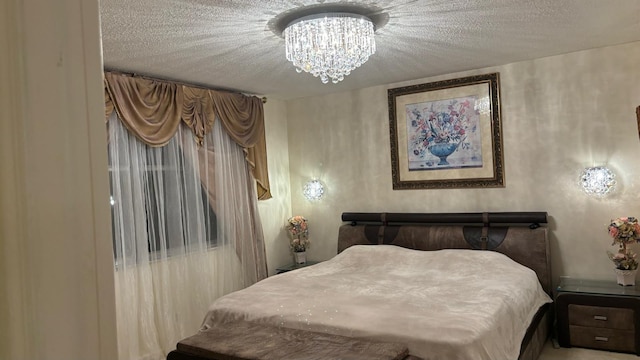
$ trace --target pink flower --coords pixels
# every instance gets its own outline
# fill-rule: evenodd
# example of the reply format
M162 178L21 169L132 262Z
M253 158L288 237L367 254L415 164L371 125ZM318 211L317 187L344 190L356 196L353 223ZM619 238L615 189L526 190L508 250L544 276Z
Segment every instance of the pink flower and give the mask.
M310 241L308 237L308 229L307 220L302 216L293 216L287 220L286 229L291 239L290 246L295 252L304 251L309 247Z
M614 238L617 238L619 233L619 231L617 227L610 226L609 229L609 235Z
M629 270L638 269L637 255L630 249L626 247L630 244L640 242L640 225L635 217L621 217L611 221L608 227L608 232L613 240L612 245L619 245L619 251L615 255L608 252L609 257L615 264L617 269Z

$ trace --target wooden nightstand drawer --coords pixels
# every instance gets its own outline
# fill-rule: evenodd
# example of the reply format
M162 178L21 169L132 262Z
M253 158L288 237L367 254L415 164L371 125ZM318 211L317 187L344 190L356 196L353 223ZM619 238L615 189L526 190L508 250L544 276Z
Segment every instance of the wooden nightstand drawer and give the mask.
M570 325L570 342L572 346L575 346L608 350L624 351L629 352L635 352L635 338L634 331L626 330L586 327L574 325Z
M557 289L555 300L557 320L557 334L559 344L564 347L577 346L611 351L630 352L640 355L640 287L622 287L613 282L604 281L563 279Z
M631 309L582 305L573 304L569 304L568 307L569 324L590 327L630 330L634 330L634 311Z

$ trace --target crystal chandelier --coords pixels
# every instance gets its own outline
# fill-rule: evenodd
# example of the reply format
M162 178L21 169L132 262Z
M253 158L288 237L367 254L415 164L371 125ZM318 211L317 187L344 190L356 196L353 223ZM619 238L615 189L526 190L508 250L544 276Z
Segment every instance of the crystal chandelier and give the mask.
M290 22L283 32L286 50L286 58L293 63L299 73L303 71L310 73L320 78L323 83L328 83L329 79L334 83L341 81L353 70L365 63L376 50L374 36L374 26L371 20L364 16L351 13L323 13L303 17Z

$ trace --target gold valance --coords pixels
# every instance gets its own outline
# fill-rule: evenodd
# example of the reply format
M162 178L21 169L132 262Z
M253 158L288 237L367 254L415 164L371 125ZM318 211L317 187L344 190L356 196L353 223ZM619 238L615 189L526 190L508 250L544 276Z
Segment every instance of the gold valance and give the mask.
M107 117L115 110L127 129L141 141L151 146L163 146L174 136L181 120L192 130L196 142L201 146L204 137L212 128L216 115L231 138L243 148L246 154L245 158L257 183L258 199L271 199L268 177L263 103L260 98L234 93L198 88L170 82L144 78L110 72L106 72L104 80L105 86L105 105Z

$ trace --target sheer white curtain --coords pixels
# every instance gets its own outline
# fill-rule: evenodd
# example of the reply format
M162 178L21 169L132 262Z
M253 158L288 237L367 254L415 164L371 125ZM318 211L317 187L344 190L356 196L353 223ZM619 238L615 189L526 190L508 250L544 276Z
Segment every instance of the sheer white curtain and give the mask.
M256 268L256 253L264 250L263 237L257 210L255 186L249 174L242 149L228 137L217 121L202 148L198 148L190 129L181 124L179 130L166 146L154 148L144 144L128 132L114 112L109 119L109 153L113 224L117 315L120 359L165 359L167 353L175 348L176 342L197 332L210 303L218 297L235 290L248 286L261 278L261 270Z

